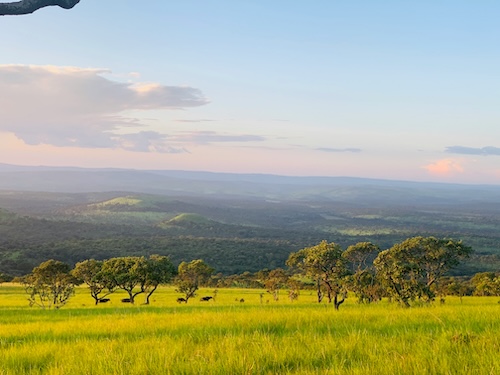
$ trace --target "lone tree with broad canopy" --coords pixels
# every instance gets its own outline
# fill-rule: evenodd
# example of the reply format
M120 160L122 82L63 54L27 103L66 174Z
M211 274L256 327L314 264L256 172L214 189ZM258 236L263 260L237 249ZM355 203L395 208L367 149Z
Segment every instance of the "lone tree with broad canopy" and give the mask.
M146 276L145 278L146 260L144 257L118 257L105 260L102 267L102 272L107 281L108 285L124 290L128 293L130 303L134 304L137 295L145 292Z
M52 260L48 260L33 269L32 273L24 277L20 280L25 286L25 290L29 296L28 300L30 306L38 306L44 309L54 308L58 309L66 304L71 296L74 294L74 288L77 282L70 272L71 270L70 266L60 261Z
M340 306L345 300L346 296L345 283L345 278L348 274L347 264L346 259L342 256L343 252L342 248L338 244L324 240L317 245L299 250L298 252L291 253L286 263L290 267L296 270L304 276L312 279L316 284L318 303L322 302L325 292L329 303L333 301L335 309L338 310Z
M433 300L435 295L436 282L451 269L457 266L461 260L469 257L473 250L459 241L448 239L438 239L434 237L423 237L419 236L407 239L387 250L380 252L374 262L378 277L388 294L405 307L410 307L410 301L421 299L429 302Z
M200 286L206 283L215 270L199 258L190 262L181 262L178 267L178 274L174 281L174 283L177 287L176 291L183 294L186 304L190 298L196 296L196 292Z
M39 9L49 6L58 6L65 9L70 9L80 2L80 0L23 0L19 1L5 3L0 3L0 16L7 15L23 15L32 13Z
M176 275L177 271L175 267L171 261L169 257L165 256L155 255L151 255L147 260L145 266L145 275L144 290L146 294L145 304L149 304L151 295L155 292L160 284L165 284L170 283L174 276Z
M71 273L78 279L85 283L89 288L91 297L95 300L95 306L102 300L101 299L114 292L116 285L113 281L102 272L103 261L91 259L77 263Z

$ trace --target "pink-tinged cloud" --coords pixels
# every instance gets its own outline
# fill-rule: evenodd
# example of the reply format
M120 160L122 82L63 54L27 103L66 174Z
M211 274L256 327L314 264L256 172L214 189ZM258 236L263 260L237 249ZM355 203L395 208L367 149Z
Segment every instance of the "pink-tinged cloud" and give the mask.
M464 169L459 161L451 159L442 159L423 167L425 169L431 174L441 176L447 176L452 175L458 173L463 173Z
M172 147L165 143L167 138L164 131L158 132L144 131L142 121L127 116L124 112L134 110L164 110L196 107L209 103L201 91L195 88L182 86L167 86L156 83L142 83L134 84L118 82L106 78L107 70L70 67L19 65L0 65L0 131L11 132L26 143L32 145L46 144L61 147L100 148L122 148L128 150L166 153L183 151L178 147ZM123 129L129 129L129 134L123 136Z

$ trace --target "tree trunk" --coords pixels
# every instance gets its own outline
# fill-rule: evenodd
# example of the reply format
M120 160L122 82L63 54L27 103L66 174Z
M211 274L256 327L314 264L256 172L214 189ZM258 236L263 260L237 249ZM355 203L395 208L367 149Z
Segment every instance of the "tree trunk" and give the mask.
M134 304L135 300L134 302L135 294L134 295L133 290L126 290L129 296L129 302L132 304Z
M146 296L145 300L145 304L147 305L151 304L150 303L149 299L152 294L154 293L158 286L157 284Z
M408 299L404 298L405 299L401 299L401 302L405 308L409 308L410 306L410 302L409 304Z
M334 304L335 310L339 310L340 305L345 301L345 296L344 294L342 298L339 302L338 297L338 295L336 294L334 298Z
M317 281L317 291L318 303L321 303L323 298L323 293L321 291L321 284L319 278Z

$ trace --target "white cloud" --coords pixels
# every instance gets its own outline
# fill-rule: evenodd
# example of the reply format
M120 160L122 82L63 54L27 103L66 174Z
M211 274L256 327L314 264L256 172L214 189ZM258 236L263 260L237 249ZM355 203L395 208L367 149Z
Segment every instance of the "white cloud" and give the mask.
M173 153L184 153L188 152L184 147L175 147L168 144L167 141L168 136L152 131L143 131L138 133L121 135L116 137L116 140L123 149L144 152Z
M362 151L361 149L357 148L328 148L322 147L324 148L317 148L316 150L320 151L336 153L349 152L354 153L358 153Z
M70 67L19 65L0 65L0 131L11 132L28 144L47 144L57 146L69 146L95 148L121 148L138 151L159 152L180 152L181 148L174 148L166 145L167 136L154 132L143 131L125 135L116 133L117 130L129 127L141 127L140 121L123 115L126 110L176 109L200 106L209 103L200 90L191 87L175 86L166 86L155 83L147 83L135 84L113 81L105 77L109 70Z
M222 134L212 131L196 131L192 132L184 132L173 137L177 142L187 142L197 144L208 144L218 142L261 142L266 139L262 136L246 134Z

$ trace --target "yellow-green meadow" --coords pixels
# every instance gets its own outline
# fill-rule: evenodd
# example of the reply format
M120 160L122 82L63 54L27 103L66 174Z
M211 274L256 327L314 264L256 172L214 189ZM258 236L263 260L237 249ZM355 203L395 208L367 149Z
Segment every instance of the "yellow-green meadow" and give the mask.
M329 304L316 304L314 293L303 291L297 301L291 302L283 295L277 303L261 290L239 289L219 289L215 301L201 302L199 297L212 294L213 290L200 290L197 297L186 304L176 304L177 293L170 287L162 287L153 295L150 306L141 305L142 299L140 295L135 306L121 303L122 293L112 293L110 302L96 306L84 286L76 289L76 294L67 305L57 311L29 307L22 287L5 283L0 288L0 375L43 374L341 374L500 374L500 305L497 297L448 297L445 304L439 303L404 309L385 300L377 304L359 305L350 297L337 312Z

